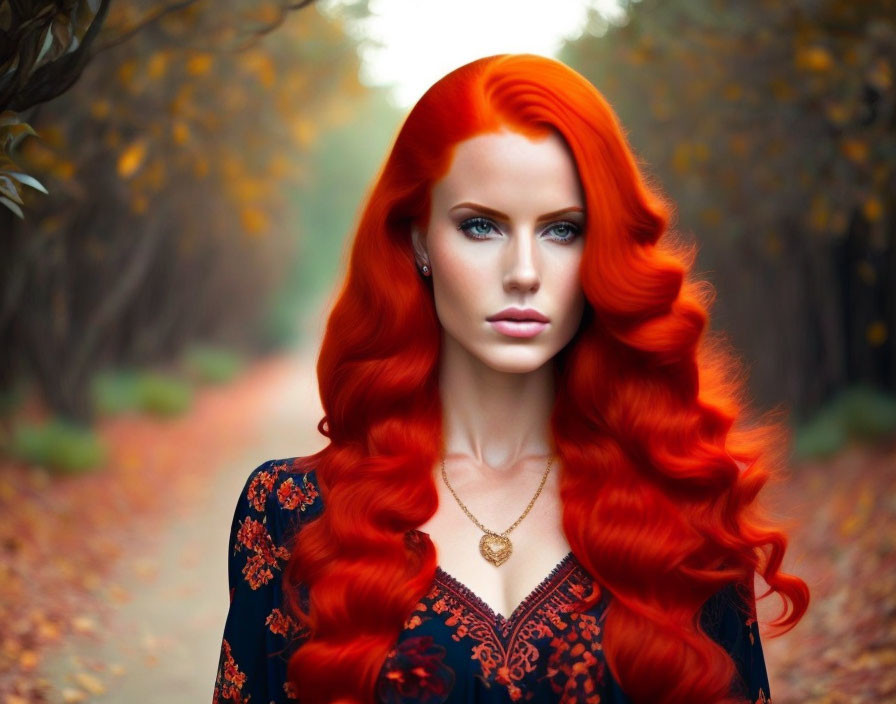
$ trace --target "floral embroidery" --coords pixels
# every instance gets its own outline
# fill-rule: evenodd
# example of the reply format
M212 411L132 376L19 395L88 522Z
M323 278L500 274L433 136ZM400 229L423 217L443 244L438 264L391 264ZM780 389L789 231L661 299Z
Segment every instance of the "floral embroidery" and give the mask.
M294 700L298 700L298 694L296 690L295 685L290 681L286 681L283 686L284 692L288 699Z
M281 474L295 467L296 461L289 462L283 461L273 464L267 469L257 471L249 484L247 491L247 498L251 506L258 512L264 512L267 500ZM292 477L286 478L277 489L277 497L281 506L286 509L292 509L299 508L302 512L319 496L318 491L313 482L309 481L309 473L301 473L302 483L301 489L296 485Z
M240 671L233 657L230 644L225 637L222 642L221 662L218 671L213 696L213 704L223 704L223 702L230 702L234 704L242 704L249 701L251 696L244 696L242 691L247 679L245 673Z
M283 508L292 510L297 508L301 511L305 511L306 507L312 504L318 493L314 486L308 480L308 474L302 476L302 488L295 485L292 476L283 481L277 491L277 497L280 504Z
M599 704L602 700L623 698L602 653L604 604L585 612L580 603L597 590L597 584L571 554L507 617L497 614L465 586L440 569L435 580L404 623L404 631L384 661L376 687L378 704L443 704L452 692L475 690L486 701L542 702L554 704ZM279 591L278 572L290 556L286 531L292 517L304 519L322 508L313 471L307 472L298 460L268 461L252 474L243 497L232 536L231 575L244 577L231 590L231 608L225 630L214 694L214 704L265 704L298 700L302 688L285 679L291 649L307 635L298 619L285 611ZM770 704L755 615L727 598L715 604L713 628L724 635L745 627L750 639L739 637L733 653L755 704ZM268 649L263 660L256 655L261 639ZM300 588L300 600L308 607L308 590Z
M601 624L606 612L601 612L601 622L594 616L586 613L570 612L569 617L572 627L564 634L551 640L551 654L548 661L546 678L550 681L553 691L561 696L559 700L560 704L599 704L600 696L596 689L596 683L604 681L606 664L604 660L595 656L594 652L602 649L600 638L602 630Z
M438 704L444 701L453 687L455 679L455 672L443 662L446 652L444 647L435 643L432 636L420 636L404 639L388 654L379 678L378 691L379 700L385 704L399 704L411 696L416 704Z
M276 479L285 466L281 465L273 465L271 471L265 470L261 470L256 473L249 485L247 491L247 498L250 504L256 511L261 512L265 511L265 506L268 496L273 488Z
M292 617L284 613L278 608L274 608L265 620L265 623L271 632L286 637L295 637L301 632L301 628Z
M512 701L531 701L535 693L522 690L525 678L537 669L540 658L539 641L549 640L554 651L548 660L545 677L556 693L563 693L563 702L586 702L596 704L596 686L603 681L604 661L594 653L601 650L600 636L602 629L594 616L578 613L579 600L587 591L590 579L569 553L507 619L496 613L467 587L443 571L437 570L434 586L406 621L405 629L412 630L434 615L442 616L455 642L465 638L472 639L471 658L480 662L479 676L487 685L496 684L505 686Z
M287 561L291 553L284 547L275 545L264 524L251 517L246 517L240 525L233 551L238 552L245 548L255 554L249 555L242 570L242 574L253 590L267 584L273 577L272 567L280 569L279 561Z

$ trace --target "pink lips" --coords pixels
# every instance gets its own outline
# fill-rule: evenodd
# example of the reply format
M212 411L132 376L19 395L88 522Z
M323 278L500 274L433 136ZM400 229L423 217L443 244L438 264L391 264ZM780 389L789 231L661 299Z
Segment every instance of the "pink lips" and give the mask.
M525 338L533 337L547 327L549 319L538 311L531 308L522 309L515 307L511 307L487 318L495 330L510 337Z

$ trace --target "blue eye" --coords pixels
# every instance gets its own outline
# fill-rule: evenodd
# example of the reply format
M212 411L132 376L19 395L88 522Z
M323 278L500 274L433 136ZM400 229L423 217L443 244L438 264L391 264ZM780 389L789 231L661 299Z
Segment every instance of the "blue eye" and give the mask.
M471 230L477 227L485 227L489 228L493 225L486 219L477 217L466 220L459 225L458 229L475 239L485 239L484 235L488 233L472 233Z
M566 236L561 236L558 240L565 242L569 242L575 239L579 235L581 231L579 227L573 223L567 221L563 221L555 224L549 229L554 230L558 228L565 228L569 234Z
M480 217L475 217L462 221L457 229L463 232L472 239L483 240L488 239L489 229L495 229L493 224L487 219ZM581 228L574 223L567 221L559 221L544 231L548 232L560 230L561 235L553 238L556 242L566 243L571 242L577 238L581 232Z

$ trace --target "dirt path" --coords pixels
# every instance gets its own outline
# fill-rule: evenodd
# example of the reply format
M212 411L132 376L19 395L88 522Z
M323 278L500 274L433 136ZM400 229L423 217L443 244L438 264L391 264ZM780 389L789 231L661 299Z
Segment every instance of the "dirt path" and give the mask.
M295 355L253 384L263 387L263 395L250 414L259 420L257 428L237 443L241 449L197 473L201 483L193 501L171 501L171 506L119 523L133 549L111 558L115 566L98 587L106 597L101 609L74 618L75 635L67 635L31 674L46 687L47 697L38 699L7 695L2 704L33 702L97 702L195 704L211 701L219 648L228 604L227 573L228 532L235 503L248 473L263 460L309 454L324 445L315 428L321 414L317 394L312 351ZM790 478L768 495L779 519L791 522L785 569L807 580L813 595L809 613L796 629L780 638L763 640L774 704L896 701L896 445L874 451L853 447L831 461L797 467ZM759 603L760 625L766 624L780 604L774 596ZM209 445L215 439L187 436L179 442ZM77 567L78 554L68 557ZM84 501L73 504L83 512Z
M249 472L263 460L312 453L322 445L316 426L321 414L314 377L313 357L308 352L296 354L271 383L256 435L243 450L228 459L207 485L203 497L160 526L147 549L123 557L108 580L115 586L108 593L119 595L102 616L83 622L83 632L69 639L44 662L39 674L49 685L51 702L158 702L192 704L211 701L221 636L228 606L227 567L228 533L237 497Z

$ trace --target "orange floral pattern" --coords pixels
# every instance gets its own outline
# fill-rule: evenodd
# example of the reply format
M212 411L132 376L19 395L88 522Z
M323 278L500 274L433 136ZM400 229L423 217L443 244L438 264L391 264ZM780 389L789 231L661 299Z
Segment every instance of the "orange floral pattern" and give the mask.
M378 704L462 704L474 700L483 704L534 702L549 704L628 704L629 700L616 683L605 661L602 644L606 598L586 612L580 604L594 586L593 579L570 552L507 618L494 612L481 598L439 567L431 588L406 620L403 630L384 663L377 682L376 697ZM307 634L284 608L280 577L290 555L287 546L291 530L324 510L314 471L304 471L297 458L264 462L249 475L236 507L231 528L228 570L230 598L212 704L282 704L301 700L301 685L287 680L286 669L290 655ZM706 611L705 629L734 656L740 676L738 685L754 704L771 704L752 592L722 591ZM307 587L301 595L307 604Z

